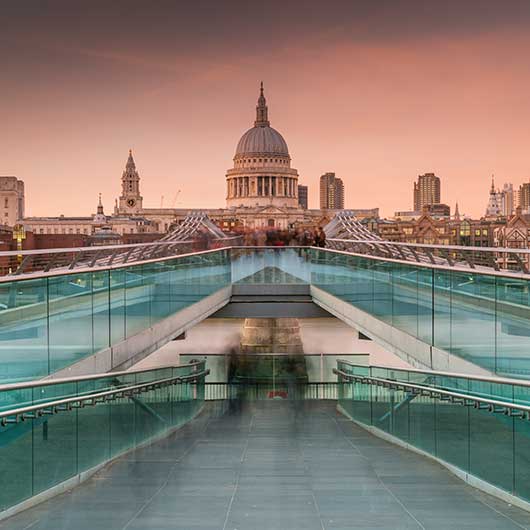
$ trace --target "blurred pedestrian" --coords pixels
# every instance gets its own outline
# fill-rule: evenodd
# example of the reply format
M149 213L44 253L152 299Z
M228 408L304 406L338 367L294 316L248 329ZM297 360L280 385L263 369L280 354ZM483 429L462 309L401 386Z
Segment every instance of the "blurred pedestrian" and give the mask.
M316 232L314 240L314 245L318 247L324 248L326 244L326 236L324 230L320 227L319 227Z

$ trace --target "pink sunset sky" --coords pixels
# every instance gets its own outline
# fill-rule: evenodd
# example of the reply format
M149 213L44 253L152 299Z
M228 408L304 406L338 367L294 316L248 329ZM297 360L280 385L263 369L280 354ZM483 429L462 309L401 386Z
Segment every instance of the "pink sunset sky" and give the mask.
M27 215L86 215L95 211L99 191L109 214L120 191L120 178L131 147L140 173L144 207L171 206L178 189L177 207L222 207L225 203L225 170L230 167L238 138L253 124L259 81L264 81L271 125L280 131L288 143L293 166L299 170L300 182L309 186L309 207L318 207L318 176L332 170L345 181L347 208L380 207L382 215L391 216L395 210L412 209L412 184L419 173L434 172L442 179L442 201L476 218L484 213L492 173L498 186L511 181L516 188L530 177L530 3L526 2L429 2L364 2L345 1L311 2L201 2L185 7L179 2L23 2L24 6L1 6L0 87L0 175L15 175L25 181Z

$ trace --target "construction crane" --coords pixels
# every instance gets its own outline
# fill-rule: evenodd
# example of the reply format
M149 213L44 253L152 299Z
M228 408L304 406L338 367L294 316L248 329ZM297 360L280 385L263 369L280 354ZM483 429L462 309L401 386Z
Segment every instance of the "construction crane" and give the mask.
M174 208L176 204L178 198L181 192L180 188L176 193L171 204L171 208Z
M181 190L178 190L175 195L171 203L170 207L173 208L175 207L176 203L177 200L181 192ZM164 200L165 196L163 194L161 197L160 204L160 205L161 210L164 206Z

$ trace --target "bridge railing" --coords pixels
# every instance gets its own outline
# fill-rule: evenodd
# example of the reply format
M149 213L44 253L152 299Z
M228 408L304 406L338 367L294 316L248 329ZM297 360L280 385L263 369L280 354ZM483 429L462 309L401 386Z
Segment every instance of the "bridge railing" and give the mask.
M530 376L530 363L527 353L530 347L530 334L528 326L530 319L530 276L519 272L499 271L483 268L468 269L421 263L415 263L363 254L327 249L314 249L312 257L311 285L345 302L344 309L352 307L352 314L359 310L388 325L378 330L389 332L392 327L407 335L400 335L402 345L412 337L418 341L416 359L425 366L439 369L446 358L436 352L448 352L498 375ZM397 340L393 334L390 340Z
M435 458L455 471L457 475L475 485L482 481L493 486L500 497L505 492L528 503L530 499L529 465L528 456L530 445L530 385L520 385L518 381L498 383L484 378L470 378L456 374L446 374L416 371L410 371L408 381L403 371L356 366L339 361L336 372L339 380L339 406L346 415L378 433L384 432L409 448L413 448ZM453 389L455 381L460 379L467 384L478 385L477 392ZM492 396L484 392L486 384L495 392ZM442 386L445 380L450 387Z
M84 272L83 271L104 269L153 261L180 255L219 248L239 245L243 239L239 236L233 236L220 239L204 238L194 238L183 240L162 240L149 243L49 249L13 251L0 251L0 282L8 281L14 277L22 278L40 276L51 273Z
M416 339L425 352L437 350L446 351L495 373L528 377L530 370L527 352L530 347L530 275L508 271L495 271L484 268L466 269L421 263L413 263L338 250L304 247L241 247L237 246L142 261L89 268L67 269L0 278L0 380L12 380L45 376L91 355L124 341L216 292L233 284L255 285L256 292L277 292L276 285L305 289L314 293L326 292L344 302L341 307L359 310ZM432 359L422 358L419 362L432 363Z
M24 501L50 490L58 492L72 486L105 463L131 450L165 435L192 419L200 410L204 402L204 379L208 373L202 361L185 366L79 378L45 384L38 382L33 385L25 384L0 388L0 397L6 392L12 399L17 392L20 403L7 407L4 398L4 406L0 413L0 469L3 485L0 489L0 520L24 507Z
M360 239L328 238L326 242L328 248L376 257L396 260L411 263L422 264L467 270L480 270L494 272L504 271L528 275L530 270L530 249L524 248L484 247L394 242L378 239Z
M0 283L0 380L5 382L46 376L93 354L115 346L229 285L231 280L228 248L155 259L145 262L90 269L59 271L32 276L4 277Z

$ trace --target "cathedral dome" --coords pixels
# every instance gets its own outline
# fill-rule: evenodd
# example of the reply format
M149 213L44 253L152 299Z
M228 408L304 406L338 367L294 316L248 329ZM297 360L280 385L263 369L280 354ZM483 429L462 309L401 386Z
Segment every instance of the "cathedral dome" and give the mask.
M237 145L235 156L243 156L249 154L261 154L274 155L289 156L288 149L286 142L280 133L270 126L255 126L244 133Z
M283 137L278 131L271 127L268 118L268 110L263 91L263 84L262 82L256 112L256 118L254 127L245 132L237 144L235 156L240 158L246 155L270 155L289 156L287 144Z

